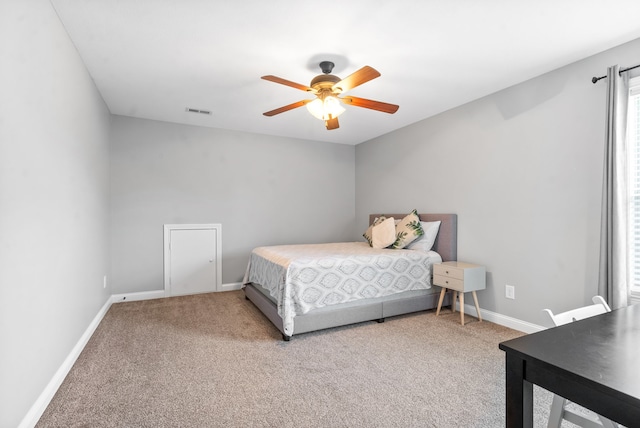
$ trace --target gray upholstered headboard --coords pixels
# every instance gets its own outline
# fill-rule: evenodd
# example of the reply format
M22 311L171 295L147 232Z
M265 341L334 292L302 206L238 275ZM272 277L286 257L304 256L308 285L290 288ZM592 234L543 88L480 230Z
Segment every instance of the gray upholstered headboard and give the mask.
M419 214L420 220L425 222L438 221L442 221L439 230L433 249L433 250L439 253L444 261L457 261L457 214ZM403 219L408 213L403 214L370 214L369 224L373 223L375 218L383 215L397 219Z

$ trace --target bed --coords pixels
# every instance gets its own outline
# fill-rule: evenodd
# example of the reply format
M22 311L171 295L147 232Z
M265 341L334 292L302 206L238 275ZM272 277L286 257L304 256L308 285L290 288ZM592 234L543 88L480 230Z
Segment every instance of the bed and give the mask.
M243 284L245 295L274 325L282 334L283 340L289 341L293 335L373 320L381 322L388 317L437 308L440 288L431 284L433 263L457 260L457 214L419 214L420 222L441 222L431 252L426 252L403 249L372 250L366 242L258 247L252 251ZM358 282L352 281L354 293L342 295L334 292L338 288L349 289L349 274L358 269ZM323 280L323 287L295 288L296 280L298 285ZM338 274L325 273L323 268L331 268L335 260L340 260ZM368 284L369 277L361 272L373 271L374 267L378 273ZM394 281L390 288L380 287L387 280ZM386 214L387 217L402 218L407 214ZM373 225L373 221L381 215L371 214L369 223ZM298 270L288 268L294 264L290 261L294 259ZM394 274L403 278L390 279ZM311 269L312 263L321 267ZM398 271L411 273L397 275ZM370 263L369 267L358 263ZM444 304L449 304L447 295ZM355 250L364 252L354 254Z

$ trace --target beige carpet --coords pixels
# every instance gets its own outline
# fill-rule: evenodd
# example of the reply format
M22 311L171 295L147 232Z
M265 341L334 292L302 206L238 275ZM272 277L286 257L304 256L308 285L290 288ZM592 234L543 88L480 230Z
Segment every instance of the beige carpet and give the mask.
M523 334L470 316L465 326L447 309L438 317L431 311L387 319L384 323L371 322L296 336L289 342L282 342L280 334L240 291L234 291L155 300L113 304L40 420L38 427L481 427L494 428L504 426L504 355L497 343ZM551 395L535 388L535 426L545 426Z

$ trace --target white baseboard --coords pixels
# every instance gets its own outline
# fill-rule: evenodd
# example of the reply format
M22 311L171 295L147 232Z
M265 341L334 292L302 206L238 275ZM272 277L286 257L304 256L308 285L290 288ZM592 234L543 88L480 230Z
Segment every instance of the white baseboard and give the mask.
M519 331L529 334L547 329L545 327L534 324L487 310L481 308L481 312L483 320L489 321L494 323L500 325ZM465 314L468 314L477 317L477 312L475 306L464 304ZM457 302L456 306L459 310L459 302Z
M139 292L119 294L114 294L111 298L111 302L116 303L121 302L138 301L155 299L162 298L166 297L164 290L154 290L156 291Z
M18 426L20 428L31 428L35 426L76 361L82 351L112 304L112 300L109 298L91 322L81 337L47 385L36 401L29 410Z
M165 290L153 290L155 291L138 292L130 293L116 294L112 295L111 302L114 303L134 301L138 301L156 299L170 297L166 295ZM221 288L218 292L230 291L235 290L240 290L242 287L242 282L222 284Z
M220 292L221 291L227 291L238 290L242 289L242 282L236 282L238 283L234 283L222 284Z

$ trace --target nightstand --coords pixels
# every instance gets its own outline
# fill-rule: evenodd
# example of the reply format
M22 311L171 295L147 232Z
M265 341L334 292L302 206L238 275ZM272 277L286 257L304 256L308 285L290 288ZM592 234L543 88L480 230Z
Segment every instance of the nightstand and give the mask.
M461 320L461 324L464 325L464 292L472 292L473 297L479 321L482 321L476 293L477 290L482 290L486 288L486 270L484 266L458 261L451 261L433 265L433 284L442 287L437 308L436 317L439 313L447 289L452 290L452 311L455 312L456 293L459 295Z

